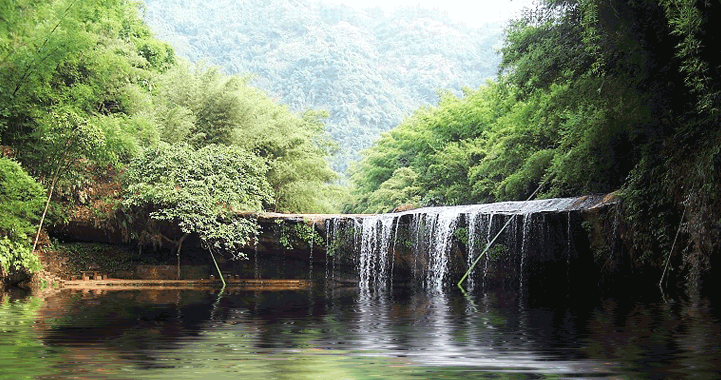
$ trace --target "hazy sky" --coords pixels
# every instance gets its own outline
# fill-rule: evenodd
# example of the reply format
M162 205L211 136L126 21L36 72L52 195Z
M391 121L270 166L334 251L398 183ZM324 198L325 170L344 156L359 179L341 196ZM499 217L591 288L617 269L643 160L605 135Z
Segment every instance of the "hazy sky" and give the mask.
M477 26L490 21L501 21L509 19L516 12L525 6L532 4L533 0L321 0L322 2L339 4L343 4L355 8L365 8L379 6L384 9L387 13L401 6L411 6L420 5L425 8L437 8L447 11L449 16L453 19L464 23L469 26Z

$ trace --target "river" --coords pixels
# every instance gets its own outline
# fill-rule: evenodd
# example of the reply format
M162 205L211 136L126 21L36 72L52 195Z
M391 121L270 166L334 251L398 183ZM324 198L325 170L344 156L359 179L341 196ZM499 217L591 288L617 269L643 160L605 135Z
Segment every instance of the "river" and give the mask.
M616 379L713 378L721 377L721 327L718 311L706 297L688 301L664 299L660 293L635 296L630 292L622 297L597 296L530 301L511 293L493 292L465 295L458 291L433 292L401 288L385 292L318 288L300 291L179 290L95 291L62 290L44 296L0 295L0 379L252 379L368 379L372 378L517 379L600 378Z

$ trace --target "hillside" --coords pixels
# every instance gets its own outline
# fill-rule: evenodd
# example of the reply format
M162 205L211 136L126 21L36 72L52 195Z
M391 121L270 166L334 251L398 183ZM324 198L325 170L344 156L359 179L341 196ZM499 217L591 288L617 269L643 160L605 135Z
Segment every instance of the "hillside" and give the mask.
M389 130L419 107L438 103L438 90L448 90L459 95L464 87L476 88L496 75L500 57L495 51L502 37L501 24L488 24L481 28L470 28L454 22L437 10L406 8L387 15L379 8L357 10L340 5L332 5L307 1L272 0L265 2L222 0L212 2L193 0L145 0L146 6L145 19L160 39L170 42L178 54L192 62L204 62L222 67L228 74L253 74L252 83L297 113L309 109L323 109L329 112L327 123L330 134L342 147L333 164L336 170L343 171L360 150L369 147L383 131Z

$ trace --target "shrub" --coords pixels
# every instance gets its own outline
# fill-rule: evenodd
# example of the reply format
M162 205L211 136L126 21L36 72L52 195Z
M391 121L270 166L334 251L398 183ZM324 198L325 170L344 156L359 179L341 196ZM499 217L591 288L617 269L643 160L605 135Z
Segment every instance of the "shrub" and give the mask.
M33 272L41 269L39 259L33 254L29 237L35 232L35 223L38 219L38 215L42 208L44 197L44 189L23 170L19 164L7 158L0 158L0 270L3 274L15 270L25 269Z

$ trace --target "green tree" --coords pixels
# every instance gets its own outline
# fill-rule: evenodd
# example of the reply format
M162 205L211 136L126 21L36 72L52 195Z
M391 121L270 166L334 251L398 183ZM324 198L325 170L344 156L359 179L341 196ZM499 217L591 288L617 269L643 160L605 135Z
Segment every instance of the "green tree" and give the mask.
M329 159L335 148L326 131L324 120L327 116L327 112L308 110L300 118L292 114L286 107L275 104L263 98L257 105L256 111L259 115L255 123L246 128L238 130L237 140L238 144L256 152L267 160L269 167L268 180L274 190L275 198L275 211L299 213L303 212L328 213L334 212L338 208L337 199L343 196L343 191L335 182L338 178L338 174L330 168Z
M422 195L422 188L416 185L418 175L410 168L406 167L402 167L395 170L392 176L387 180L376 190L371 193L367 196L367 205L363 212L380 213L389 212L401 205L408 205L417 206L421 203Z
M37 126L38 118L52 111L70 107L83 118L118 113L135 116L144 111L149 104L148 93L152 87L153 73L164 70L175 61L174 54L170 46L153 40L148 29L138 17L137 4L120 0L100 1L57 0L46 2L33 2L21 0L9 0L7 18L0 44L2 64L0 64L0 137L4 144L13 146L22 162L26 151L32 151L34 145L33 132Z
M238 257L246 257L240 250L257 231L257 224L249 219L237 216L237 212L250 211L260 212L272 201L272 193L265 176L267 168L263 160L239 148L230 146L209 145L197 150L189 147L162 143L156 148L146 150L131 162L124 177L125 191L123 205L129 215L133 215L139 232L144 232L152 236L158 236L175 244L179 256L184 239L193 232L210 248L230 253ZM179 236L166 236L165 231L172 231L176 226L179 230Z
M559 194L581 189L587 191L605 191L608 185L623 189L624 208L639 261L660 266L664 260L658 252L667 252L670 259L676 246L670 237L678 235L689 240L682 255L678 255L677 265L687 268L689 277L697 284L702 272L709 268L711 254L719 250L719 244L713 241L719 234L718 194L718 155L720 85L712 73L721 69L721 60L717 54L719 26L712 21L721 16L721 6L713 2L669 1L648 1L631 2L615 1L543 2L521 19L509 33L504 50L504 63L510 82L524 90L520 93L526 97L535 92L565 88L566 96L550 99L562 117L559 124L562 151L552 159L552 184ZM568 38L559 37L564 30ZM694 227L679 228L683 224Z
M478 202L482 200L472 189L478 179L472 177L474 169L486 155L488 133L495 127L496 120L509 108L502 87L490 82L477 91L466 89L463 98L444 92L438 107L422 107L396 128L384 134L376 144L364 152L365 158L359 165L353 175L355 201L360 203L346 207L347 211L360 212L392 209L400 204L392 204L405 197L398 197L398 192L389 192L389 186L398 190L399 183L408 185L407 202L422 205L457 204ZM401 180L392 177L413 173L413 181ZM420 202L413 201L418 193L423 195ZM409 167L410 172L397 170ZM384 195L394 199L383 199ZM377 207L376 202L384 206Z
M285 106L277 104L261 91L248 85L246 79L236 76L225 76L216 68L207 68L201 65L194 68L183 64L173 68L162 76L156 110L156 119L159 125L161 139L170 143L184 142L200 147L213 143L236 146L254 153L266 161L268 167L267 180L271 184L275 198L275 211L288 212L332 212L337 206L333 200L342 196L342 189L334 184L339 175L330 169L328 160L335 148L326 131L324 120L328 115L323 111L308 110L300 117L294 114Z
M57 0L45 2L11 0L3 3L3 26L0 40L0 140L13 148L15 158L48 188L46 211L58 186L68 187L83 181L89 167L124 163L137 152L140 146L152 144L157 141L156 133L146 116L151 105L150 96L153 76L174 62L174 54L169 45L154 41L149 31L139 18L136 4L121 0L97 1ZM38 237L45 217L44 211L38 229Z

